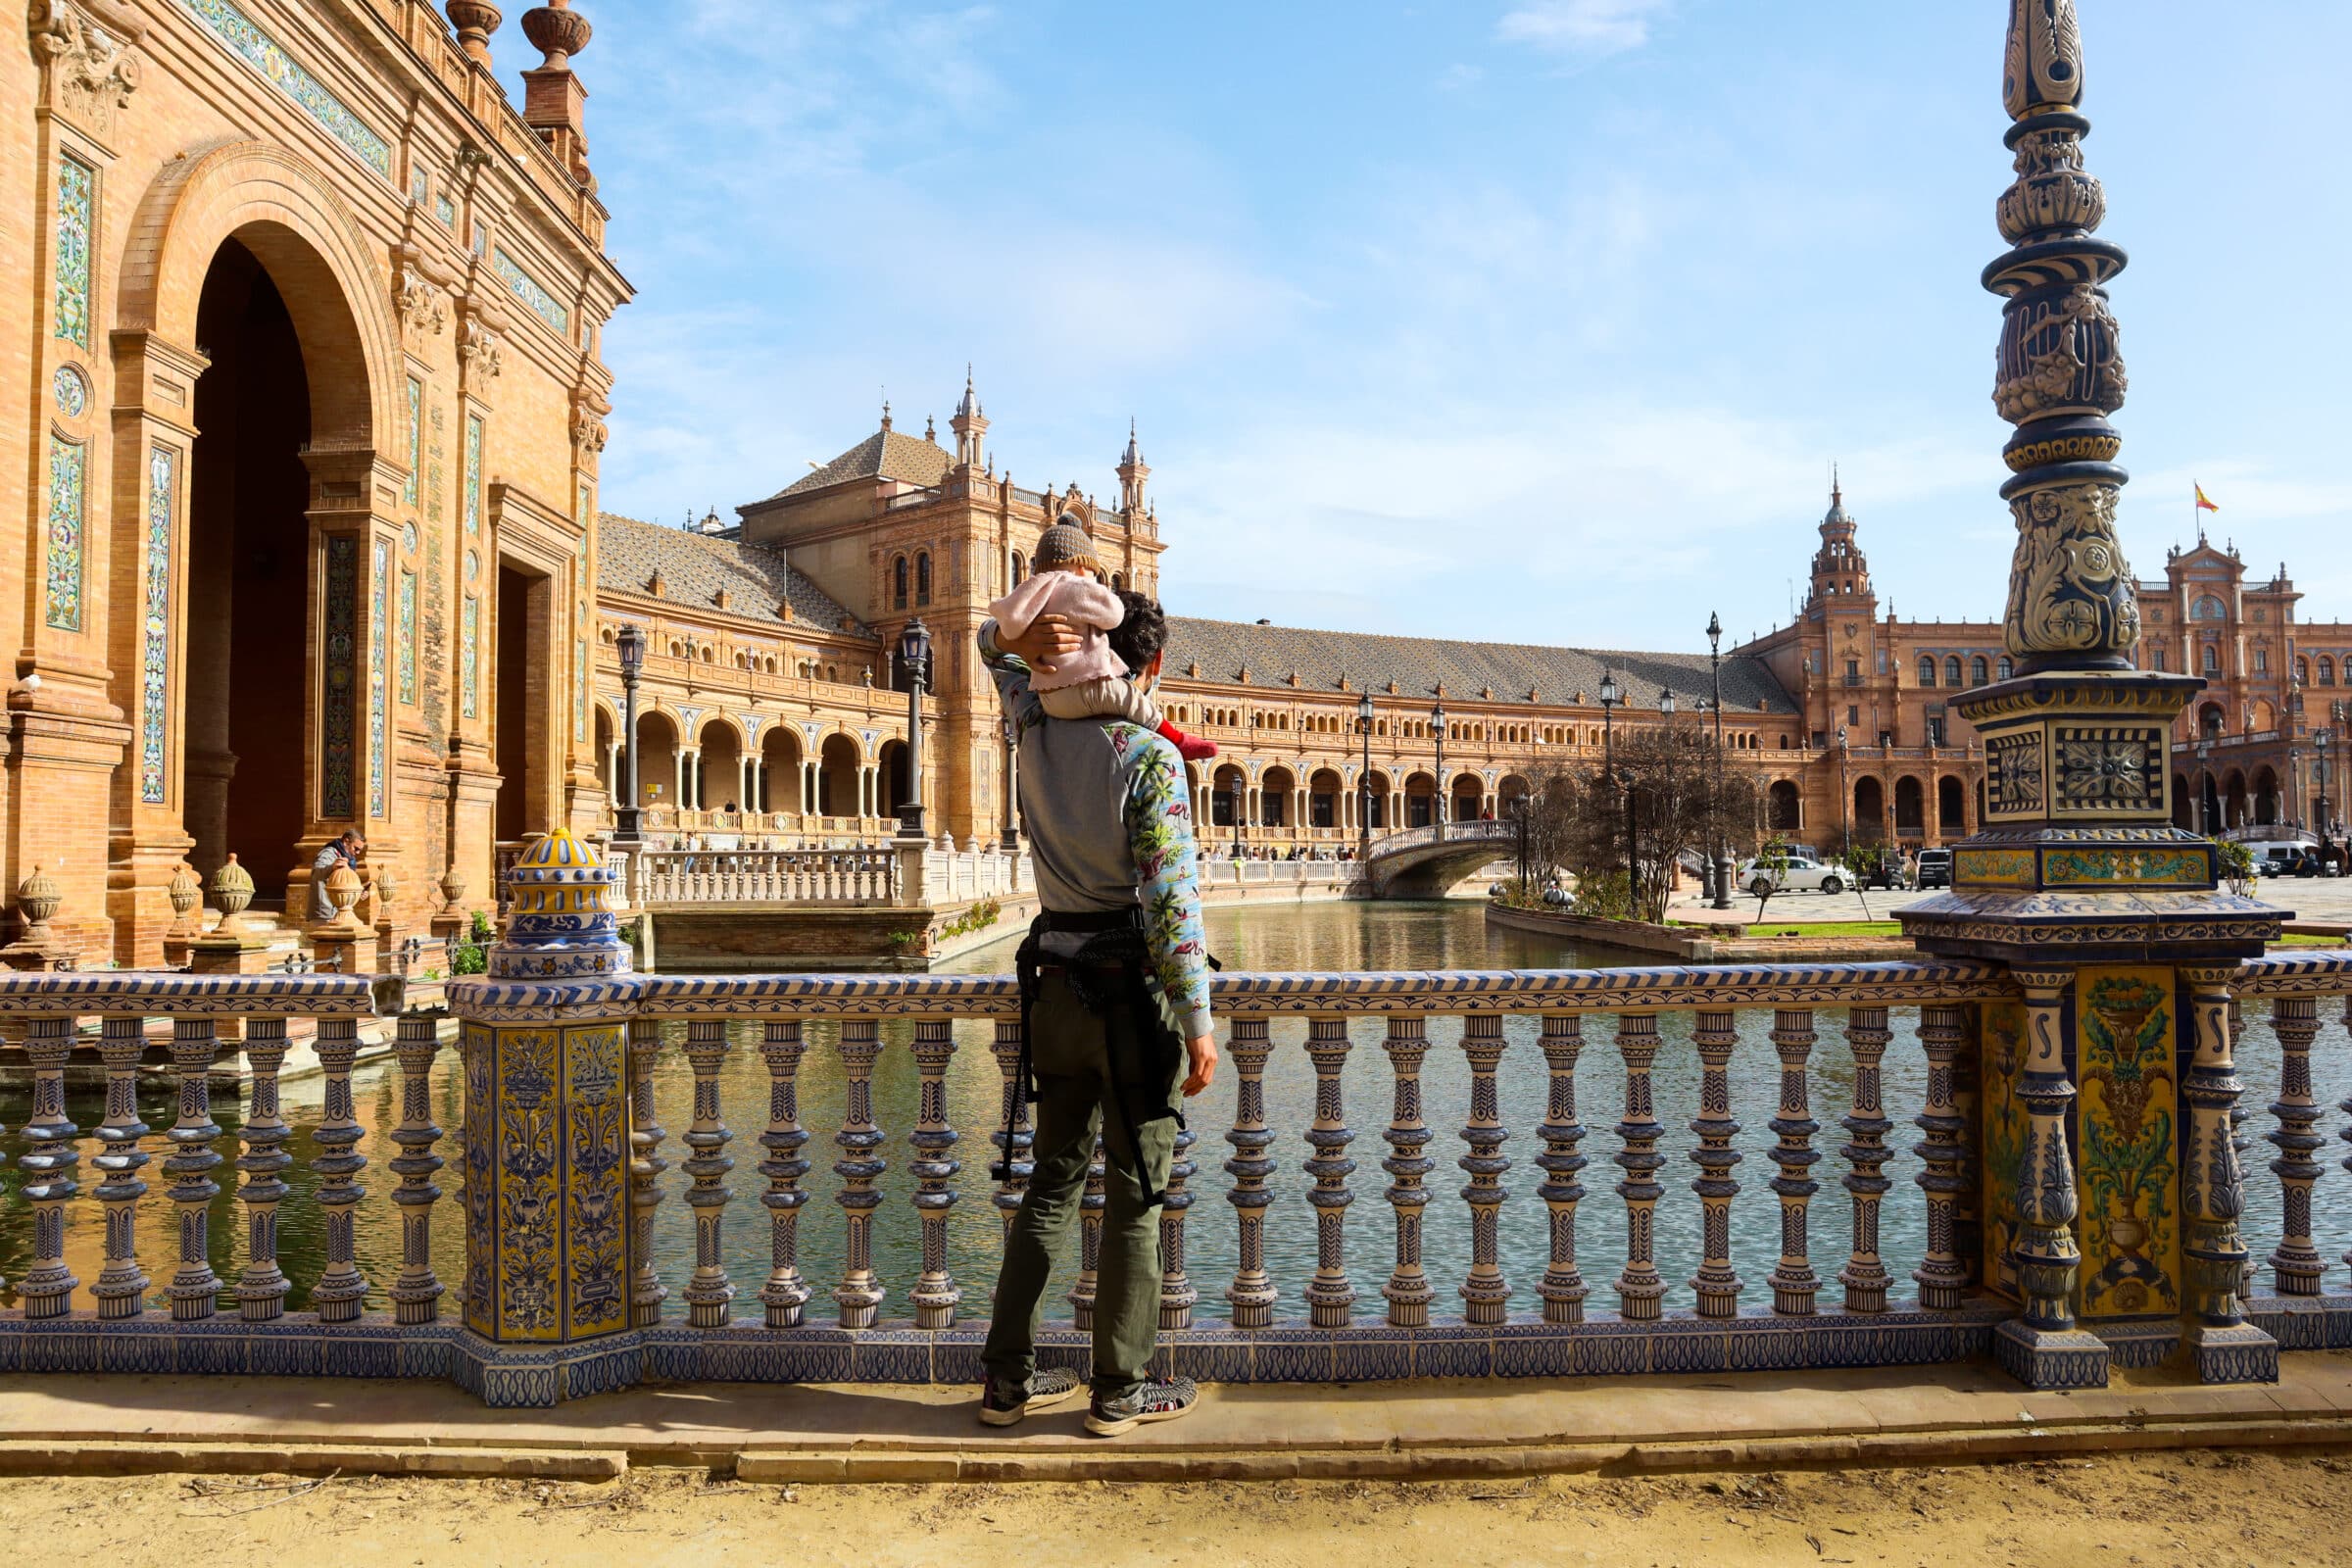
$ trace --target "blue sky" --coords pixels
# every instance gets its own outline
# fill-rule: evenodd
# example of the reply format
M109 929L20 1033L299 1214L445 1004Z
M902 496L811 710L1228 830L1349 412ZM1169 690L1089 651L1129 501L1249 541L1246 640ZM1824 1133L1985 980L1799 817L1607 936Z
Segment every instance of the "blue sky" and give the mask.
M766 495L871 430L886 387L903 430L950 414L967 360L976 367L1001 473L1108 492L1130 416L1138 418L1167 541L1162 597L1176 612L1311 625L1605 646L1695 646L1710 609L1739 636L1784 619L1838 461L1881 589L1903 615L1996 615L2011 540L1989 387L1999 307L1976 279L1999 249L1991 204L2009 176L1998 95L2003 0L1505 0L918 4L887 0L579 0L598 35L579 62L613 254L640 291L605 338L619 382L603 495L607 508L663 520ZM2113 289L2128 363L2126 544L2144 576L2191 530L2189 480L2201 478L2250 564L2294 565L2310 617L2352 617L2345 360L2352 324L2328 281L2352 236L2352 183L2339 175L2351 119L2352 9L2335 0L2083 0L2094 169L2134 265ZM512 22L497 41L505 74L532 61Z

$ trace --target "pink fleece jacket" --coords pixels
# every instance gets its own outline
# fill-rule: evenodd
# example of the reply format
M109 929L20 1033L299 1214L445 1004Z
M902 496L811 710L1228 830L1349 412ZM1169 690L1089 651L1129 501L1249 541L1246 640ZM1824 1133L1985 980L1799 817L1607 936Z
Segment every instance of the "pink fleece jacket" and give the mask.
M1101 678L1125 678L1129 672L1108 646L1105 633L1122 623L1125 609L1117 594L1084 574L1068 571L1038 571L990 606L990 613L1006 636L1020 637L1042 614L1064 615L1079 628L1082 641L1079 650L1060 659L1050 673L1032 672L1031 687L1038 692L1051 691Z

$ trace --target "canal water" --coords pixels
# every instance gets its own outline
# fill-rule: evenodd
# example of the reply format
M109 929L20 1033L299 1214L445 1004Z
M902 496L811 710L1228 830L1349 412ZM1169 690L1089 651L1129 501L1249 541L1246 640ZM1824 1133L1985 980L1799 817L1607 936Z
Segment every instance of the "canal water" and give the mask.
M1208 910L1209 944L1230 971L1589 967L1626 961L1625 956L1486 927L1476 903L1418 905L1339 903ZM987 1172L1001 1099L989 1024L956 1024L947 1102L962 1141L949 1239L966 1316L985 1316L1002 1235ZM1302 1019L1280 1019L1265 1076L1275 1199L1266 1212L1267 1265L1281 1294L1280 1316L1303 1316L1302 1288L1315 1267L1314 1214L1304 1200L1313 1083ZM1343 1079L1355 1202L1346 1215L1347 1258L1361 1317L1377 1318L1394 1257L1393 1211L1383 1199L1392 1082L1380 1019L1360 1019ZM1535 1157L1548 1089L1534 1017L1506 1019L1500 1089L1511 1161L1499 1234L1514 1311L1534 1311L1549 1242ZM1443 1312L1460 1310L1455 1289L1469 1268L1469 1211L1458 1196L1469 1080L1457 1020L1431 1020L1422 1095L1431 1141L1423 1256ZM1732 1077L1741 1191L1734 1204L1735 1265L1747 1284L1742 1300L1762 1304L1780 1242L1769 1151L1778 1078L1768 1011L1741 1011ZM1623 1077L1611 1019L1589 1018L1578 1082L1587 1194L1579 1214L1580 1262L1597 1308L1616 1304L1610 1288L1624 1257L1624 1207L1614 1193ZM758 1170L769 1087L756 1023L738 1027L720 1081L735 1161L723 1242L740 1316L758 1320L757 1291L769 1270L769 1232ZM1698 1072L1689 1013L1667 1013L1654 1077L1657 1120L1666 1127L1655 1252L1674 1305L1687 1305L1699 1249L1699 1203L1690 1191ZM846 1100L834 1025L811 1024L801 1078L809 1201L801 1211L801 1270L813 1291L808 1319L829 1322L845 1234L830 1164ZM1237 1081L1228 1057L1212 1090L1187 1106L1195 1144L1187 1262L1202 1320L1222 1319L1236 1259L1227 1159ZM903 1316L920 1263L907 1164L917 1090L908 1023L885 1023L874 1097L890 1167L876 1223L877 1271L891 1294L886 1316ZM1882 1250L1902 1298L1925 1246L1913 1125L1926 1086L1915 1009L1894 1009L1883 1097L1894 1126ZM1820 1188L1811 1211L1812 1257L1829 1306L1851 1238L1839 1147L1852 1085L1839 1011L1823 1008L1810 1078ZM368 1197L358 1209L358 1246L378 1310L401 1259L388 1133L398 1122L396 1072L388 1062L361 1068L356 1083ZM2252 1007L2242 1050L2248 1245L2264 1259L2279 1233L2278 1184L2267 1169L2279 1060L2264 1007ZM286 1085L283 1114L296 1128L279 1245L297 1309L324 1265L322 1213L313 1201L320 1084L314 1078ZM674 1049L660 1068L656 1109L668 1135L655 1251L675 1311L694 1257L691 1221L679 1199L692 1080ZM432 1250L453 1318L463 1266L459 1199L463 1129L457 1052L441 1052L432 1095L446 1161ZM138 1205L138 1239L158 1307L176 1247L161 1165L175 1108L169 1079L142 1083L150 1193ZM0 1266L9 1304L31 1256L30 1215L21 1197L27 1092L1 1089ZM242 1218L234 1199L238 1097L216 1092L221 1193L211 1213L212 1265L229 1283L245 1260ZM2352 1092L2352 1055L2338 1009L2328 1005L2313 1054L2324 1133L2345 1124L2335 1105ZM68 1256L85 1291L101 1267L95 1139L83 1137ZM2333 1261L2352 1244L2352 1214L2331 1140L2320 1192L2321 1252ZM957 962L966 973L1009 970L1013 938ZM86 1130L103 1120L101 1093L70 1093L68 1117Z

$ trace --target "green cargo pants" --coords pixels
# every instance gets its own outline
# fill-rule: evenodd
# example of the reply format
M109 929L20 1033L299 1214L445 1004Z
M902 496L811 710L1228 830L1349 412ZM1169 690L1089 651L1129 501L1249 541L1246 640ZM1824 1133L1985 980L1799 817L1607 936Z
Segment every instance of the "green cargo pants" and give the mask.
M1157 1332L1161 1268L1157 1204L1145 1207L1143 1176L1152 1192L1164 1191L1179 1124L1172 1115L1141 1122L1132 1149L1111 1087L1113 1052L1129 1064L1150 1061L1153 1043L1138 1041L1134 1017L1123 1004L1113 1004L1101 1018L1085 1010L1058 971L1044 971L1032 1014L1032 1057L1039 1093L1035 1110L1034 1169L1007 1237L982 1364L1002 1392L1025 1394L1036 1367L1035 1343L1054 1260L1069 1244L1098 1132L1104 1148L1105 1195L1093 1319L1093 1389L1102 1398L1122 1397L1144 1383ZM1169 1107L1178 1105L1184 1062L1179 1053L1162 1087Z

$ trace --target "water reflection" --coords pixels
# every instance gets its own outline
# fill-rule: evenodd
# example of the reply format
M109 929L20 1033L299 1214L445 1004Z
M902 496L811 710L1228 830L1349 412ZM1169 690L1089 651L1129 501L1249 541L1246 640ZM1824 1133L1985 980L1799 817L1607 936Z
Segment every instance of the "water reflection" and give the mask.
M1523 933L1487 933L1475 905L1324 905L1210 910L1210 944L1231 970L1543 968L1611 961ZM1002 1231L987 1174L1000 1089L989 1024L960 1023L947 1079L949 1111L962 1139L948 1239L967 1316L985 1315ZM1314 1086L1302 1019L1276 1020L1266 1077L1275 1200L1266 1212L1266 1251L1285 1316L1304 1315L1300 1290L1314 1268L1315 1231L1301 1171ZM1360 1316L1377 1317L1393 1257L1393 1214L1382 1198L1392 1082L1378 1019L1354 1021L1343 1085L1356 1166L1346 1247ZM1548 1242L1535 1157L1547 1089L1535 1017L1507 1018L1500 1087L1510 1159L1500 1236L1514 1310L1534 1311ZM1749 1303L1763 1303L1779 1244L1767 1123L1778 1094L1769 1012L1742 1011L1732 1074L1741 1192L1734 1204L1734 1257ZM1455 1171L1470 1084L1457 1020L1431 1020L1423 1084L1432 1160L1423 1255L1443 1312L1460 1310L1454 1292L1469 1267L1469 1222ZM1624 1259L1624 1207L1613 1193L1623 1079L1611 1019L1589 1018L1578 1083L1588 1167L1579 1218L1580 1259L1596 1307L1615 1305L1609 1287ZM1698 1077L1690 1013L1663 1015L1654 1080L1667 1195L1656 1209L1656 1254L1674 1305L1687 1306L1699 1250L1699 1205L1689 1190ZM769 1096L757 1023L738 1027L720 1079L735 1161L723 1247L742 1316L757 1319L771 1239L757 1167ZM846 1099L834 1025L810 1024L800 1083L811 1200L801 1211L801 1267L813 1291L809 1320L830 1321L845 1234L830 1163ZM918 1095L909 1024L887 1023L873 1091L890 1165L875 1225L877 1271L890 1293L886 1316L904 1316L920 1261L906 1167ZM1197 1167L1187 1264L1206 1321L1227 1315L1222 1293L1237 1265L1224 1161L1236 1089L1229 1062L1214 1090L1188 1107ZM1913 1117L1926 1092L1916 1009L1893 1009L1884 1100L1895 1122L1882 1250L1903 1298L1925 1245ZM1852 1083L1839 1011L1822 1010L1811 1078L1821 1190L1812 1206L1813 1260L1830 1305L1851 1236L1838 1149ZM388 1062L360 1071L357 1116L367 1130L357 1249L378 1311L401 1259L389 1133L398 1122L397 1074ZM280 1256L298 1310L323 1268L323 1225L313 1167L321 1085L314 1078L286 1086L292 1194L279 1210ZM2279 1235L2280 1196L2262 1138L2278 1086L2278 1051L2257 1004L2240 1054L2248 1121L2246 1237L2260 1260ZM681 1137L691 1117L691 1079L674 1046L658 1074L657 1111L668 1135L656 1261L674 1298L694 1264ZM440 1054L431 1096L445 1168L431 1250L454 1319L463 1268L461 1082L454 1046ZM151 1306L162 1307L176 1246L161 1164L175 1110L171 1082L156 1078L140 1086L150 1194L138 1203L138 1235ZM30 1264L30 1214L21 1197L26 1090L0 1091L7 1167L0 1171L0 1273L14 1286ZM82 1307L102 1264L93 1139L84 1135L67 1246ZM213 1268L231 1286L247 1255L232 1165L222 1164L210 1234ZM2313 1052L2315 1095L2328 1107L2352 1095L2352 1054L2339 1016L2327 1016ZM2352 1244L2352 1205L2329 1200L2332 1169L2319 1188L2320 1251L2332 1261ZM242 1108L234 1089L216 1091L217 1151L233 1160ZM68 1095L68 1117L86 1130L102 1121L103 1095L95 1088ZM958 967L980 973L1009 968L1010 942L974 954Z

